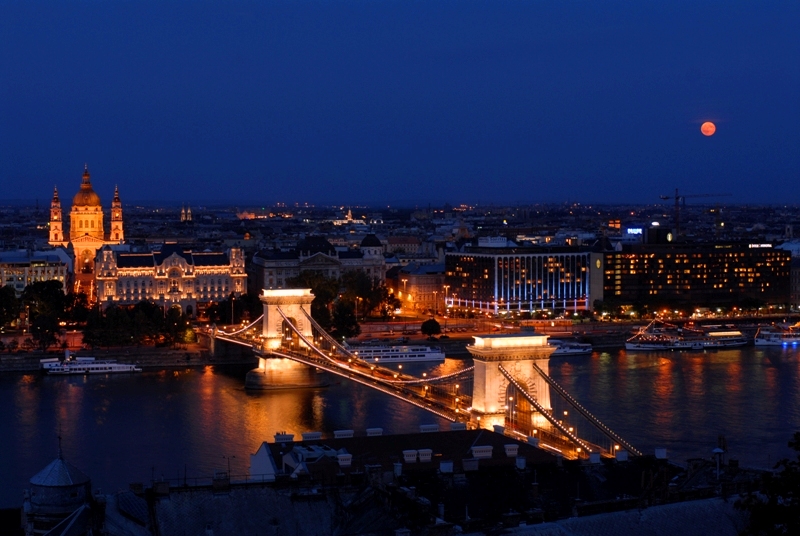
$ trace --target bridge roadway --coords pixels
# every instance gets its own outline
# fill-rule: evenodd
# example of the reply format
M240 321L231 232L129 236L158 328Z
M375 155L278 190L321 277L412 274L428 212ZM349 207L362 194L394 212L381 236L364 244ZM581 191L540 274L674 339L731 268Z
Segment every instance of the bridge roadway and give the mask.
M426 410L452 422L469 422L469 414L460 409L464 405L460 402L456 403L454 398L446 397L436 393L426 385L421 385L418 379L407 376L354 359L346 363L324 358L319 350L313 352L307 348L305 352L293 351L283 348L268 351L269 355L290 359L331 373L377 390Z
M313 328L311 340L298 329L278 307L278 312L296 337L304 343L304 347L295 348L292 336L283 338L281 348L267 348L264 342L256 337L247 337L247 331L258 324L261 317L251 324L232 333L216 332L216 338L238 344L249 346L260 356L269 355L293 360L351 380L423 409L452 422L470 423L471 395L447 390L448 384L461 380L473 371L475 367L469 367L444 376L421 378L414 377L366 362L342 346L315 322L306 311L302 310ZM585 457L593 452L612 457L621 446L633 455L642 455L639 451L607 427L581 405L539 367L534 364L534 370L543 377L559 396L582 415L592 426L616 446L608 449L575 435L525 390L509 372L500 365L500 371L517 390L548 422L551 429L538 428L533 431L542 446L568 457ZM512 422L509 430L517 434L527 435L531 431L516 430ZM437 388L441 384L446 388Z

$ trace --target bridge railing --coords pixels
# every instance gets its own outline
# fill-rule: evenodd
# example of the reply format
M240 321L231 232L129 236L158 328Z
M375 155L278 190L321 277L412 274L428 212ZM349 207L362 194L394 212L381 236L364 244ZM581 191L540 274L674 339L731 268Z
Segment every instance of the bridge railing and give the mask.
M510 372L501 365L497 365L500 371L512 385L516 388L517 392L525 398L553 427L557 429L574 444L582 449L587 455L594 450L589 445L578 437L560 422L553 417L549 411L545 408L532 396L526 390L513 376Z
M562 387L539 367L535 362L533 366L538 373L559 395L602 433L612 441L620 445L629 452L634 455L641 456L641 452L604 424L583 406Z

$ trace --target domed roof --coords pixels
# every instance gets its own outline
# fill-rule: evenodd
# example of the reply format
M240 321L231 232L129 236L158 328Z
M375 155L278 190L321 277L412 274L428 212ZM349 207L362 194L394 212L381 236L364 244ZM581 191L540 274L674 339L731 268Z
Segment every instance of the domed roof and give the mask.
M38 473L30 479L30 485L53 487L66 487L85 484L90 481L89 477L73 466L64 461L62 457L59 456Z
M382 247L382 244L375 234L371 233L365 236L361 243L361 248L368 247Z
M99 197L93 190L90 180L90 175L88 171L88 166L85 166L82 182L79 192L74 196L72 205L80 207L98 207L102 205Z

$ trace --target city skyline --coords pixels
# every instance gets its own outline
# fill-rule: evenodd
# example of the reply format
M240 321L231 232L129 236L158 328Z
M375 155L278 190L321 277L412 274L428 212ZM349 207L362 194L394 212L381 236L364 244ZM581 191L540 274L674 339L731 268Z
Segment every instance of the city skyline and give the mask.
M172 203L268 204L277 203L416 205L444 203L521 204L574 202L657 204L660 195L725 194L720 203L789 204L800 202L796 187L800 166L796 126L800 113L795 93L800 84L800 46L794 36L800 8L791 2L757 4L710 2L645 6L622 1L606 5L494 3L309 2L230 3L226 4L2 3L0 7L3 88L0 112L7 127L0 136L0 163L5 177L0 199L47 200L54 185L69 196L87 162L102 200L109 200L116 184L125 203L156 199ZM716 123L716 133L708 137L699 130L706 120Z

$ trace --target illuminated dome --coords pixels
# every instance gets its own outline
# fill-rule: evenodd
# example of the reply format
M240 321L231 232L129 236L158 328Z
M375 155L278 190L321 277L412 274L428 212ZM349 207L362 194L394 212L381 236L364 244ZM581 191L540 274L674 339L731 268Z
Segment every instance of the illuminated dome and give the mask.
M90 175L88 171L88 166L85 166L85 170L83 175L82 182L79 192L74 196L72 204L73 207L101 207L101 202L99 196L94 191L91 185L90 179Z

